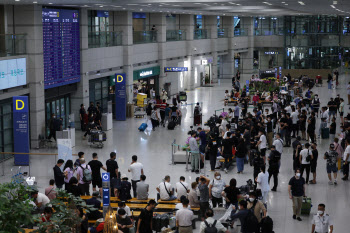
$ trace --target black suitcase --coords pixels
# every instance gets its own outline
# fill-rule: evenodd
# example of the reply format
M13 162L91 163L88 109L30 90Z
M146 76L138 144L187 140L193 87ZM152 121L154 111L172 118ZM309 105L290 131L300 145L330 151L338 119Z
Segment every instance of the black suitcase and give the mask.
M168 124L168 130L174 130L174 129L176 125L177 124L173 121L170 121Z

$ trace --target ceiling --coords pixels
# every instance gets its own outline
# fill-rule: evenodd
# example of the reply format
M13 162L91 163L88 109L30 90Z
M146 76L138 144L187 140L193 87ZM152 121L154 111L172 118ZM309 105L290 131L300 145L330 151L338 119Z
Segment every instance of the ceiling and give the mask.
M319 14L336 15L342 15L346 16L350 15L350 0L289 0L0 0L0 4L39 4L53 6L77 7L101 10L116 10L121 11L125 10L137 12L159 12L181 14L225 15L228 16L262 16L266 15L270 16L293 15L303 15L310 14L315 15Z

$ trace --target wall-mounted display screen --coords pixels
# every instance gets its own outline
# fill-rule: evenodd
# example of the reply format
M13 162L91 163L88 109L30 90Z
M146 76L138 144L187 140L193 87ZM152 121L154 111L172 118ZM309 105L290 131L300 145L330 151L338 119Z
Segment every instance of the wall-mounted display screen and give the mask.
M80 80L80 41L79 18L79 10L48 9L43 9L42 13L43 29L43 43L44 79L45 89L65 85L72 83L79 82Z
M26 58L20 58L18 59L4 60L0 61L0 90L1 90L18 86L25 85L26 85Z

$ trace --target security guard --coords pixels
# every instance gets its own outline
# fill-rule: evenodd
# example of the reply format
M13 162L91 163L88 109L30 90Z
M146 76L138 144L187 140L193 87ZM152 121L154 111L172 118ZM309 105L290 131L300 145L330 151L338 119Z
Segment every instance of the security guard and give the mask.
M319 204L317 214L316 213L313 217L312 224L312 232L310 233L333 233L333 222L328 214L325 214L325 205L323 204Z

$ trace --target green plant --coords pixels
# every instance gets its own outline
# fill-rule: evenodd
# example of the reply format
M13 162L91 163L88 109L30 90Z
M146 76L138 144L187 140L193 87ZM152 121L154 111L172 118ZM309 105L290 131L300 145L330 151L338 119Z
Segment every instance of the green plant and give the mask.
M0 185L0 233L15 232L25 232L20 226L26 225L30 225L34 224L34 218L32 214L33 209L33 205L30 204L30 194L31 188L23 184L17 183L4 183Z

